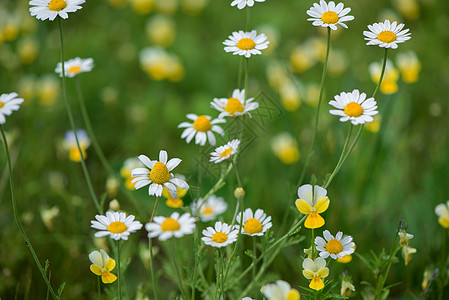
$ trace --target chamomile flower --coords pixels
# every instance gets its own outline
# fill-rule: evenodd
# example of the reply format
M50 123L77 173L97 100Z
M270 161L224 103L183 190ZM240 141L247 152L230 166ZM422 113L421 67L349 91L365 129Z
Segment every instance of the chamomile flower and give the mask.
M129 235L142 228L142 224L138 221L134 221L135 217L134 215L125 216L127 215L123 212L111 212L107 211L105 216L103 215L95 215L96 220L91 221L91 227L100 230L95 235L95 237L103 237L109 235L112 239L117 240L123 239L124 240L128 240Z
M314 3L312 7L306 13L313 18L306 19L309 21L313 21L312 25L315 26L329 27L333 30L337 30L337 24L338 24L345 28L349 27L343 22L355 20L353 16L347 15L352 9L348 7L345 9L343 3L339 3L336 5L332 0L327 4L324 0L320 0L320 4Z
M237 6L237 8L241 10L242 9L246 6L251 7L253 6L255 2L265 2L265 0L234 0L231 4L231 6Z
M145 229L149 232L147 237L151 238L158 237L159 241L164 241L173 237L179 238L185 235L192 234L195 227L195 218L190 215L190 213L185 213L181 215L177 212L173 212L170 217L156 216L154 218L154 222L145 224Z
M277 280L275 283L271 283L266 285L261 288L261 292L263 293L265 297L271 300L299 300L300 298L300 293L295 289L291 288L290 284L285 281L281 280Z
M223 119L218 118L212 120L210 116L205 115L187 114L187 118L193 121L193 123L183 122L177 126L180 128L186 128L181 135L181 139L186 138L186 142L189 143L195 136L195 143L204 146L207 140L209 140L210 145L215 146L216 142L216 139L213 132L215 132L221 135L224 135L224 132L222 128L216 124L224 123L227 122Z
M20 107L20 103L21 105L25 99L19 98L17 98L18 94L16 93L10 93L8 94L2 94L0 97L0 124L5 124L6 120L5 116L7 116L11 115L13 111L17 111Z
M86 1L84 0L31 0L28 5L32 6L29 10L31 15L43 21L48 19L52 21L58 16L64 19L69 18L67 13L76 11L82 8L80 5Z
M315 242L317 251L320 251L319 255L323 258L331 257L333 259L341 258L345 256L353 253L355 244L352 240L352 236L347 236L343 237L343 232L338 232L334 238L327 229L323 233L324 239L321 237L316 237Z
M240 142L238 139L235 139L215 149L216 150L209 155L211 155L210 162L213 162L217 164L225 160L229 159L234 155L235 155L239 146Z
M225 223L220 222L216 222L214 227L209 227L203 230L202 232L204 236L201 238L204 243L213 247L218 247L216 248L224 247L235 242L237 239L238 234L238 230L233 230L231 226Z
M219 118L230 117L237 117L242 116L246 114L251 117L250 111L257 109L259 107L259 103L253 102L254 98L250 98L245 100L245 90L235 89L232 94L231 98L214 98L212 102L211 101L211 106L222 113L219 114Z
M117 276L109 272L115 268L116 263L114 259L110 258L108 254L102 249L99 251L94 251L89 254L89 258L92 263L90 266L90 270L96 275L101 276L103 283L113 283L117 278Z
M243 222L241 222L240 213L236 217L237 222L242 225L242 234L253 236L263 236L268 229L272 227L271 216L267 216L265 212L261 209L257 209L254 214L250 208L247 208L243 214ZM239 225L235 225L235 229L239 229Z
M224 41L223 43L226 47L223 49L227 52L233 52L233 55L239 55L244 56L248 58L252 55L262 54L261 50L268 48L269 41L267 41L267 37L264 33L257 35L256 29L249 32L245 32L241 30L240 31L231 33L233 34L229 36L229 39Z
M409 29L402 30L405 25L403 24L399 24L394 20L391 24L389 20L385 20L384 22L375 23L368 26L369 31L363 31L364 39L368 41L366 45L378 45L379 47L395 49L398 48L398 43L402 43L410 39Z
M304 223L305 227L310 229L319 228L325 224L325 220L319 214L326 211L329 206L330 201L327 195L326 189L316 185L314 186L312 192L312 185L307 184L298 188L298 195L299 199L296 200L295 204L298 210L303 214L308 215Z
M437 205L435 208L435 214L439 217L438 220L439 224L445 228L449 228L449 201L445 202L447 203L442 203Z
M377 108L377 104L374 98L370 98L366 99L366 93L361 93L356 89L351 92L341 92L340 95L336 95L333 100L330 101L329 104L338 109L329 111L330 114L340 116L340 121L343 122L350 120L353 125L363 124L366 123L371 122L374 120L373 116L378 114Z
M175 177L170 173L182 160L178 158L172 158L167 163L168 156L166 150L161 150L159 153L159 161L156 160L152 161L146 155L141 155L137 158L148 168L136 168L131 171L131 177L135 177L131 182L135 184L135 189L139 189L149 184L149 190L148 188L149 195L161 196L163 191L163 187L166 187L170 192L173 198L177 198L177 186L188 191L189 186L183 179Z
M326 278L329 274L329 270L326 266L326 262L324 258L318 256L314 261L310 258L306 258L303 262L302 267L303 265L303 274L305 278L311 280L309 287L315 290L320 290L324 288L324 284L321 278Z
M72 130L66 131L64 139L62 145L65 150L69 152L69 159L75 162L81 162L81 154L76 141L76 136L78 139L79 145L81 149L82 155L84 159L87 157L86 149L90 146L91 142L85 130L77 129L75 138L75 134Z
M214 195L210 195L203 204L200 209L199 216L202 222L205 222L213 220L219 215L225 212L228 206L226 202L223 197L218 197ZM191 204L192 214L196 214L198 210L198 205L199 207L204 199L200 198Z
M93 68L94 67L92 58L82 59L78 57L69 60L64 63L65 75L67 77L72 78L83 72L90 72ZM60 61L55 68L55 72L59 74L60 78L61 77L63 76L62 71L62 64Z

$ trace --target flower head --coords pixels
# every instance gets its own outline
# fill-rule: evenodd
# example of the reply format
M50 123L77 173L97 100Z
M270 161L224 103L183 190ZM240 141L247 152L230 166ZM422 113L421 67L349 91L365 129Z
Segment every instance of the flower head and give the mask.
M265 297L271 300L299 300L300 298L300 294L296 289L292 289L290 285L290 284L285 281L281 280L277 280L275 283L271 283L266 285L261 288L261 292L263 293Z
M233 52L233 55L239 55L244 56L248 58L252 55L262 54L261 50L268 48L269 41L267 41L267 37L264 33L257 35L256 29L249 32L245 32L241 30L237 32L233 32L228 38L230 39L224 41L223 43L226 47L223 49L227 52Z
M237 8L241 10L242 9L246 6L251 7L253 6L255 2L265 2L265 0L233 0L233 3L232 1L231 6L237 6Z
M43 21L48 19L52 22L58 15L62 18L65 19L69 18L67 13L76 11L82 8L80 5L86 1L84 0L31 0L28 5L32 6L29 10L31 15Z
M398 92L398 86L397 81L399 78L399 73L391 61L387 59L383 77L383 79L380 85L379 90L384 94L392 94ZM382 70L382 62L373 62L368 67L369 71L372 81L376 84L379 82Z
M65 72L64 73L66 77L72 78L83 72L90 72L93 68L94 67L92 58L82 59L78 57L76 57L65 62L64 65ZM59 62L56 67L55 72L59 74L60 77L62 77L62 64L63 63Z
M421 69L421 64L416 53L412 51L407 51L409 52L399 53L396 58L396 63L398 67L401 72L401 77L404 82L409 83L413 83L418 81L419 73Z
M167 163L168 156L166 150L161 150L159 153L159 161L156 160L152 161L147 156L141 155L137 158L148 168L137 168L132 170L131 176L135 177L131 182L135 184L135 189L141 188L149 184L149 195L161 196L163 191L163 187L166 187L170 192L173 198L177 198L177 186L188 191L189 186L183 179L174 177L170 172L182 161L178 158L172 158Z
M69 152L69 159L76 162L81 162L81 154L78 147L76 140L75 134L71 129L65 133L65 136L63 142L63 148ZM78 139L79 145L81 149L83 159L87 157L86 149L90 146L91 142L85 130L77 129L76 131L76 135Z
M445 202L447 203L438 204L435 208L435 214L439 217L438 220L439 224L445 228L449 228L449 201Z
M195 218L190 215L190 213L185 213L181 215L177 212L173 212L170 217L156 216L154 218L154 222L145 224L145 229L149 232L147 237L151 238L158 237L159 240L163 241L173 237L179 238L183 236L188 234L192 234L195 227Z
M219 114L219 118L230 117L237 117L242 116L246 114L251 117L250 111L257 109L260 105L256 102L252 102L255 98L250 98L245 100L245 90L235 89L232 94L231 98L214 98L212 102L211 101L211 106L222 113Z
M323 257L318 257L314 260L307 258L304 260L302 265L304 270L303 269L303 274L306 279L310 279L311 281L309 285L310 288L316 290L321 290L324 286L324 282L323 284L322 278L326 278L329 274L329 270L326 266L326 262Z
M120 171L121 176L125 179L125 187L130 190L134 190L134 184L132 183L131 182L133 178L131 175L132 170L136 168L144 167L144 166L137 157L132 157L125 160L122 167Z
M379 47L396 49L398 47L397 43L402 43L410 39L409 29L402 30L405 25L403 24L399 24L395 21L391 23L388 19L383 22L377 23L368 26L369 31L364 31L363 34L365 37L364 39L368 41L366 45L378 45Z
M321 227L325 224L325 220L319 214L326 211L329 206L330 201L327 196L327 190L319 186L315 185L312 192L312 185L307 184L298 188L298 195L299 199L296 200L295 204L298 210L303 214L308 215L304 223L304 227L312 229Z
M226 144L215 149L215 151L211 153L211 155L210 162L214 162L217 164L225 160L229 159L234 155L235 155L239 146L240 142L238 139L234 139Z
M96 220L91 221L91 227L100 230L95 235L95 237L103 237L109 235L112 239L117 240L123 239L124 240L128 240L129 235L142 228L142 224L138 221L134 221L135 217L134 215L129 215L128 218L124 212L111 212L107 211L105 216L103 215L95 215Z
M114 259L110 258L108 254L102 249L99 251L94 251L89 254L89 258L92 263L90 266L90 270L96 275L101 276L103 283L110 283L114 282L117 278L114 274L110 273L115 267L116 263Z
M284 132L277 135L271 140L271 147L275 155L280 159L282 163L287 164L292 164L296 163L299 159L300 155L297 143L294 137L288 132Z
M250 208L247 208L243 214L243 222L241 222L240 213L236 217L237 222L242 225L242 234L253 236L262 236L268 229L272 227L271 216L267 216L265 212L261 209L257 209L254 214ZM240 225L235 225L235 228L238 229Z
M352 9L348 7L345 9L343 3L339 3L336 5L332 0L327 4L324 0L320 0L320 4L314 3L312 7L306 13L313 18L306 19L309 21L313 21L312 25L315 26L329 27L333 30L337 30L337 24L338 24L345 28L349 27L343 22L355 20L353 16L347 15Z
M400 229L398 233L398 235L400 238L400 242L399 242L401 247L406 246L408 246L409 242L408 241L412 239L415 236L412 234L407 233L405 229Z
M202 232L204 236L201 238L204 243L213 247L218 247L216 248L224 247L235 242L237 239L238 234L238 230L233 230L231 226L225 223L220 222L216 222L214 227L209 227L203 230Z
M223 123L227 122L223 119L219 118L212 120L210 116L204 115L188 114L187 118L193 121L193 123L183 122L177 126L180 128L186 128L181 135L181 139L186 138L186 142L189 143L196 135L195 143L204 146L207 140L209 140L210 145L215 146L216 142L216 139L213 132L215 132L221 135L224 135L224 132L222 128L215 124Z
M218 197L214 195L210 195L203 204L200 209L199 216L202 222L205 222L213 220L219 215L225 212L227 208L227 203L223 197ZM203 199L199 197L199 199L191 204L191 207L193 214L197 214L198 207L201 203Z
M342 258L347 255L353 254L355 244L352 240L352 236L347 236L343 237L343 232L338 232L334 238L327 229L323 233L324 239L321 237L316 237L315 242L317 251L320 251L319 255L323 258L331 257L333 259Z
M374 98L370 98L366 99L366 93L361 93L356 89L351 92L347 93L345 92L341 92L340 95L336 95L333 100L330 101L329 104L338 109L329 111L330 114L340 116L340 121L343 122L350 120L353 125L363 124L367 122L371 122L374 120L373 116L378 114L377 108L377 104Z
M164 186L162 193L162 196L167 199L166 201L166 205L172 208L177 208L181 207L185 204L184 203L182 199L186 194L187 193L187 189L182 189L184 188L177 187L177 198L174 198L168 189ZM173 176L182 180L185 180L185 177L181 175L177 174Z
M17 111L20 107L20 103L21 105L25 99L19 98L17 98L18 94L16 93L11 93L9 94L2 94L0 97L0 124L5 124L6 120L5 116L7 116L11 115L13 111Z

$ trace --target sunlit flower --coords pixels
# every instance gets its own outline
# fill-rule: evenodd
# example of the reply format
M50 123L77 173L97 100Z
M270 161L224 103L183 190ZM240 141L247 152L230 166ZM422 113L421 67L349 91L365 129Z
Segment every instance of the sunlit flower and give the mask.
M221 135L224 135L224 132L222 128L215 124L223 123L227 122L223 119L218 118L211 120L211 117L206 115L187 114L187 118L193 121L193 123L183 122L177 126L180 128L186 128L181 135L181 139L185 139L188 144L195 136L195 143L204 146L208 139L211 146L215 146L216 142L216 139L213 132L215 132Z
M69 60L64 63L65 72L65 76L71 78L72 78L83 72L90 72L93 68L94 67L92 58L82 59L78 57ZM60 78L61 77L63 76L62 71L62 64L63 63L59 62L56 67L55 72L59 74Z
M225 223L220 222L216 222L214 227L209 227L203 230L201 234L205 235L201 238L204 243L213 247L218 247L216 248L224 247L235 242L238 236L238 230L233 230L231 226Z
M322 278L326 278L329 274L329 270L326 266L326 262L324 258L318 257L314 260L307 258L304 260L302 265L304 270L303 269L303 274L305 278L311 280L309 287L315 290L321 290L324 286L324 282L323 284Z
M159 241L164 241L173 237L179 238L185 235L192 234L195 227L195 218L190 215L190 213L185 213L181 215L177 212L173 212L170 216L171 217L155 216L154 221L145 225L145 229L149 232L147 237L151 238L158 237Z
M287 164L292 164L296 163L299 159L300 155L296 140L290 133L284 132L286 133L281 133L272 138L271 143L271 147L275 155L280 159L282 163Z
M419 73L421 69L421 64L415 52L411 51L400 53L396 56L396 63L398 67L401 72L401 77L404 82L409 83L413 83L417 81L419 76Z
M131 182L133 178L131 175L132 170L136 168L144 167L144 166L137 157L132 157L125 160L123 165L120 171L121 176L125 179L125 187L130 190L134 190L134 184L132 183Z
M79 6L85 2L85 0L31 0L28 5L32 6L29 10L31 15L36 17L37 19L44 20L48 19L52 22L58 15L62 18L65 19L69 18L67 13L77 11L83 7Z
M232 1L231 6L237 6L237 8L241 10L242 9L246 6L251 7L253 6L255 2L263 2L266 0L233 0L233 3Z
M320 4L314 3L312 7L306 13L313 18L306 19L309 21L313 21L312 25L316 26L329 27L333 30L337 30L337 24L338 24L345 28L348 28L344 22L354 20L354 16L347 15L352 9L348 7L345 9L343 3L339 3L336 5L332 0L327 4L324 0L320 0Z
M406 267L412 258L412 255L416 253L417 251L417 249L407 246L403 246L402 249L402 256L404 260L405 265Z
M235 139L215 149L211 154L210 162L214 162L217 164L225 160L229 159L238 152L237 151L237 150L239 146L240 142L238 139Z
M75 162L81 162L81 155L77 144L75 135L73 131L70 130L66 132L63 142L63 146L65 150L69 152L69 159ZM76 131L76 135L78 139L79 145L81 149L82 155L84 159L87 157L86 149L90 146L91 142L85 130L77 129Z
M373 116L378 114L377 108L377 104L374 98L370 98L366 99L366 93L361 93L356 89L351 92L341 92L340 95L336 95L333 100L330 101L329 104L338 109L329 111L330 114L340 116L340 121L343 122L350 120L353 125L363 124L369 122L374 121Z
M408 241L412 239L414 236L415 235L407 233L405 229L401 229L400 231L399 229L398 235L400 238L400 242L399 242L401 247L405 246L403 245L408 246L409 244L409 242Z
M205 222L213 220L219 215L225 212L228 206L226 202L223 197L218 197L214 195L210 195L203 204L200 209L199 216L202 222ZM197 215L198 207L204 199L200 198L191 204L192 213Z
M379 47L390 48L394 49L398 48L398 43L402 43L410 39L409 29L402 30L405 25L401 24L398 25L396 21L390 23L389 19L384 21L385 22L375 23L368 26L369 31L363 31L364 39L368 41L366 45L378 45Z
M253 236L263 236L268 229L272 227L271 216L267 216L265 212L261 209L257 209L254 214L250 208L247 208L243 214L243 222L241 222L241 214L238 214L236 217L237 222L242 225L242 234ZM235 229L239 229L240 225L235 225Z
M222 113L219 114L219 118L230 117L237 117L242 116L246 114L251 117L250 111L256 110L259 106L259 103L253 102L254 98L250 98L245 100L245 90L235 89L232 94L231 98L214 98L212 102L211 101L211 106Z
M338 232L334 238L327 229L323 233L324 239L321 237L316 237L315 239L316 249L321 252L319 253L320 257L326 258L330 256L333 259L341 258L354 252L354 248L355 244L352 240L352 236L347 236L343 237L343 232Z
M398 86L397 82L399 78L399 73L391 61L387 58L383 79L380 85L379 90L384 94L392 94L398 92ZM369 71L372 81L376 84L379 82L382 69L382 62L374 62L369 65Z
M99 251L94 251L89 254L89 258L92 263L90 266L90 270L96 275L101 276L103 283L112 283L118 278L114 274L110 273L115 267L116 263L114 259L110 258L108 254L102 249Z
M184 203L182 199L186 194L188 190L178 187L177 188L177 198L173 198L173 197L169 190L164 186L162 193L162 196L167 199L166 201L166 205L172 208L177 208L181 207L185 204ZM176 178L179 178L185 181L185 177L181 175L177 174L173 176Z
M123 239L124 240L128 240L129 235L142 228L142 224L138 221L134 221L135 217L134 215L125 216L127 215L123 212L111 212L107 211L105 216L103 215L95 215L96 220L91 221L91 227L100 230L95 235L95 237L103 237L109 235L112 239L117 240Z
M299 300L300 298L300 293L295 289L291 288L290 284L285 281L281 280L277 280L275 283L271 283L266 285L261 288L261 292L265 295L264 296L270 300Z
M233 52L233 55L239 55L244 56L248 58L252 55L262 54L261 50L268 48L269 41L267 41L267 37L264 33L257 35L256 29L249 32L245 32L241 30L237 32L233 32L228 38L230 39L224 41L223 43L226 47L223 49L227 52Z
M439 224L445 228L449 228L449 201L447 201L446 204L442 203L443 204L438 204L435 208L435 214L439 217L438 220Z
M312 192L312 185L307 184L298 188L298 195L299 199L296 200L295 204L298 210L303 214L308 215L304 223L305 227L310 229L319 228L325 224L325 220L319 214L326 211L329 206L330 201L327 196L327 190L317 185L315 185Z
M13 111L17 111L20 107L20 103L21 105L25 99L19 98L17 98L18 94L16 93L10 93L8 94L2 94L0 97L0 124L5 124L6 120L5 116L7 116L11 115Z

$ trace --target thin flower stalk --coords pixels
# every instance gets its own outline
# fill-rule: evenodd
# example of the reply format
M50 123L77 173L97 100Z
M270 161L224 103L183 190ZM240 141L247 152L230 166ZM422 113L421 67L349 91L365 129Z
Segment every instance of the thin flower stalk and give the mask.
M182 280L181 274L179 268L179 266L177 260L177 256L175 250L174 239L171 239L170 242L170 248L171 252L172 260L174 264L174 269L175 267L178 282L180 290L181 290L182 299L187 299L186 296L183 285Z
M117 240L117 263L118 271L117 269L118 287L117 286L118 293L118 299L121 300L121 272L120 259L121 241L119 240Z
M154 270L154 264L153 253L152 240L153 239L149 238L149 242L150 260L150 274L152 283L153 293L154 299L157 300L156 288ZM150 218L150 223L152 223L154 217L158 202L159 197L156 197L156 200L153 209L152 214Z

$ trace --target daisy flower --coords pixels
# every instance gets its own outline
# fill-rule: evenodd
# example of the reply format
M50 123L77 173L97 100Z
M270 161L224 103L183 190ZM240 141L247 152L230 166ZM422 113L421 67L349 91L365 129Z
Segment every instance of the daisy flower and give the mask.
M340 95L336 95L333 100L330 101L329 104L338 109L329 111L330 114L340 116L340 121L343 122L350 120L353 125L363 124L366 123L371 122L374 120L373 116L378 114L377 108L377 104L374 98L370 98L366 99L366 93L361 93L356 89L351 92L341 92Z
M20 103L21 105L25 99L19 98L17 98L18 94L16 93L10 93L8 94L2 94L0 97L0 124L5 124L6 120L5 116L7 116L11 115L13 111L17 111L20 107Z
M29 9L31 16L35 16L37 19L44 20L48 19L52 22L58 15L62 18L65 19L69 18L67 13L77 11L83 7L79 6L85 2L85 0L31 0L28 5L33 6Z
M264 33L257 35L256 29L249 32L245 32L241 30L237 32L233 32L229 37L229 39L224 41L223 43L226 47L223 49L227 52L233 52L233 55L239 55L244 56L248 58L252 55L262 54L261 50L268 48L269 41L267 41L267 37Z
M218 118L211 121L211 117L206 115L187 114L187 118L193 121L193 123L183 122L177 126L180 128L186 128L181 135L181 139L186 138L186 142L189 143L196 135L195 143L204 146L207 140L209 140L210 145L215 146L216 142L216 139L213 132L215 132L223 136L224 132L222 128L215 124L223 123L227 122L223 119Z
M226 144L215 149L216 150L209 155L211 155L210 162L214 162L217 164L223 161L231 158L232 156L236 154L240 142L238 139L234 139Z
M210 195L203 204L200 209L199 216L202 222L205 222L213 220L219 215L225 212L227 208L227 203L223 197L218 197L214 195ZM192 213L195 214L197 213L198 209L197 207L202 203L203 199L199 197L199 199L191 204Z
M65 150L69 152L69 159L75 162L81 162L81 156L80 151L77 144L75 134L71 129L65 133L65 136L62 145ZM86 149L90 146L91 142L85 130L77 129L76 131L76 135L78 139L79 145L81 149L82 155L84 159L87 157Z
M334 238L327 229L323 233L324 239L321 237L316 237L315 242L317 251L320 251L319 255L323 258L331 257L333 259L341 258L345 256L353 253L355 244L352 240L352 236L347 236L343 237L343 232L338 232Z
M237 222L242 225L242 234L253 236L262 236L268 229L272 227L271 216L267 216L265 212L261 209L257 209L254 214L250 208L247 208L243 214L243 222L241 222L240 213L236 217ZM238 229L240 225L235 225L235 228Z
M246 6L251 7L253 6L255 2L265 2L265 0L234 0L231 4L231 6L237 6L237 8L241 10L242 9Z
M343 22L355 20L353 16L347 15L352 9L348 7L345 9L343 3L339 3L336 5L332 0L327 4L324 0L320 0L320 4L314 3L312 7L306 13L313 18L306 19L309 21L313 21L312 25L315 26L329 27L333 30L337 30L337 24L338 24L345 28L349 28Z
M255 98L250 98L245 100L245 90L235 89L232 94L232 98L216 98L211 102L211 106L222 113L219 114L219 118L223 118L227 116L230 117L237 117L242 116L246 114L251 117L250 111L257 109L260 105L256 102L252 102Z
M445 228L449 228L449 201L447 201L446 204L442 203L443 204L438 204L435 208L435 214L439 217L438 220L439 224Z
M330 201L327 196L327 190L319 186L315 185L312 192L312 185L307 184L298 188L298 195L299 199L296 200L295 204L298 210L303 214L308 215L304 223L305 227L310 229L319 228L325 224L325 220L319 214L326 211L329 206Z
M402 43L410 39L409 29L402 30L405 25L400 23L399 26L395 20L391 24L389 20L385 20L384 22L376 23L368 26L369 31L363 31L364 39L368 41L365 45L378 45L379 47L390 48L394 49L398 48L398 43Z
M238 234L238 230L233 230L231 226L225 223L220 222L216 222L214 227L209 227L203 230L202 232L204 236L201 238L204 243L213 247L218 247L216 248L224 247L235 242L237 239Z
M134 215L129 215L128 218L124 212L110 212L106 212L106 216L102 215L95 215L96 220L91 221L91 227L100 230L95 235L95 237L102 237L110 235L111 238L115 240L121 240L119 239L127 240L130 234L142 228L142 224L138 221L134 221L135 217Z
M159 241L164 241L173 237L179 238L185 235L192 234L195 227L195 223L196 219L189 214L191 213L185 213L181 215L177 212L173 212L170 217L156 216L154 218L154 222L145 224L145 229L149 232L147 237L151 238L158 237Z
M65 73L64 73L66 77L72 78L79 74L83 72L90 72L93 68L94 67L92 58L82 59L78 57L69 60L64 63ZM61 77L63 76L62 71L62 64L60 61L55 68L55 72L59 74L60 78Z
M300 294L296 289L292 289L290 285L290 284L285 281L281 280L277 280L275 283L271 283L266 285L261 288L261 292L263 293L265 297L271 300L299 300L300 298Z
M326 266L326 262L324 258L318 256L314 261L310 258L306 258L303 262L302 267L303 265L303 274L305 278L311 280L309 287L315 290L321 290L324 286L324 282L323 284L322 278L326 278L329 274L329 270Z
M172 158L167 163L168 156L166 150L161 150L159 154L159 161L156 160L152 161L146 155L141 155L137 158L148 168L136 168L131 171L131 177L135 177L131 182L135 184L135 189L139 189L149 184L149 190L148 188L149 195L154 195L158 197L162 195L163 187L166 187L170 192L173 198L177 198L177 187L187 190L189 189L189 185L183 179L174 177L174 175L170 173L182 160L178 158Z
M99 251L94 251L89 254L89 258L92 263L90 266L90 270L96 275L101 276L103 283L113 283L117 278L117 276L109 272L115 268L116 263L114 259L110 258L108 254L102 249Z

